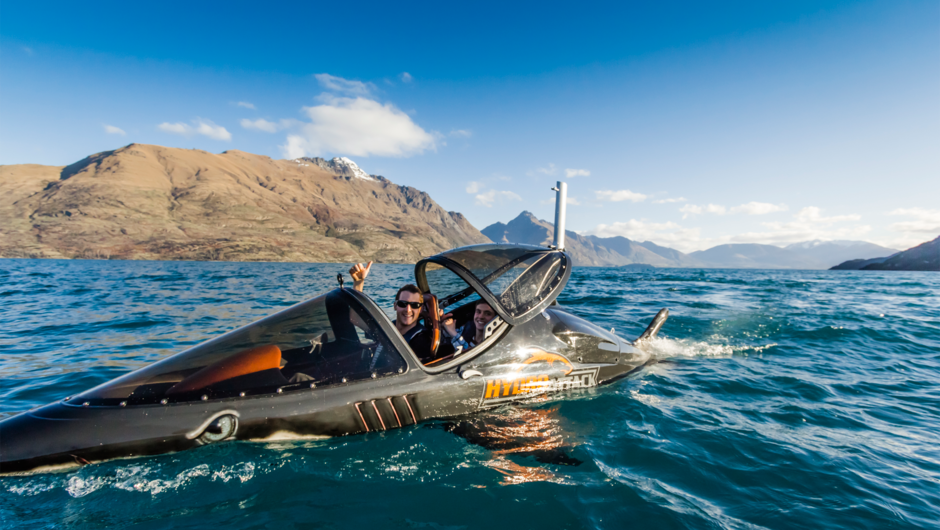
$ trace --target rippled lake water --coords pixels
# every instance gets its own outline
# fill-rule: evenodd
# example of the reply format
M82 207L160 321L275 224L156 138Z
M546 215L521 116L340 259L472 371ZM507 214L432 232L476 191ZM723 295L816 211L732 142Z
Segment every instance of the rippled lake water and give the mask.
M316 441L223 443L176 454L106 462L55 473L0 477L0 522L7 528L430 528L936 528L940 519L940 274L925 272L783 271L664 269L641 272L577 268L559 302L570 310L627 338L636 338L659 308L669 307L672 315L652 348L660 362L623 381L558 400L496 411L496 419L539 418L547 434L563 438L580 466L556 465L491 451L450 433L434 422L396 431ZM77 393L330 288L344 264L301 264L0 260L0 418ZM367 291L383 306L389 306L397 286L414 278L412 266L375 265Z

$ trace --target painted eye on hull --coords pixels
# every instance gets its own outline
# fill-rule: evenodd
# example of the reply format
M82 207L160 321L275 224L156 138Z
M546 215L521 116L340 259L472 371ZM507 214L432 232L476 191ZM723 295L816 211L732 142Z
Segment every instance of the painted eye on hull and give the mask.
M221 441L233 435L237 429L238 421L233 415L222 415L210 424L206 429L197 439L198 442L205 444Z

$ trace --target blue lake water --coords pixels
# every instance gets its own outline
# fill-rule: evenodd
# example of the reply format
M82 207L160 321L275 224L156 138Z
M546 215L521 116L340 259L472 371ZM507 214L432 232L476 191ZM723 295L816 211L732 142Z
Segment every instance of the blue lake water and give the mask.
M0 477L0 523L7 528L448 528L936 528L940 519L940 274L925 272L779 271L664 269L639 272L577 268L559 302L570 310L629 339L638 336L661 306L673 313L651 348L660 362L623 381L555 401L530 405L526 411L548 419L551 435L563 437L580 466L543 464L528 458L495 454L431 423L395 431L316 441L222 443L176 454L106 462L55 473ZM0 260L0 418L79 392L335 286L335 276L348 264L301 264ZM398 286L413 279L411 266L375 265L367 290L382 306L388 306ZM510 419L521 412L509 407L494 413Z

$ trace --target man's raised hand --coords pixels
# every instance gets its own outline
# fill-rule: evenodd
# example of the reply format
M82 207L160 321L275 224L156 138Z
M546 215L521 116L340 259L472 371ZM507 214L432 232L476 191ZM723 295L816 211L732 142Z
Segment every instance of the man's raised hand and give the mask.
M369 261L367 264L359 263L354 264L348 271L353 280L355 289L361 291L363 290L364 282L370 271L373 261Z

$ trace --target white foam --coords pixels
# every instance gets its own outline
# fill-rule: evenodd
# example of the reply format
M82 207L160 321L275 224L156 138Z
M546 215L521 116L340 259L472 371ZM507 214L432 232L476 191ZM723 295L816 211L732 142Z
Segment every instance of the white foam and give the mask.
M270 442L283 441L306 440L322 440L331 438L330 436L320 435L308 435L300 434L288 431L277 431L264 438L253 438L248 441L255 442Z
M713 357L718 358L729 357L735 354L740 354L761 353L765 350L778 345L773 343L757 346L733 346L728 344L729 340L719 335L713 335L709 341L699 341L688 339L675 339L659 337L650 340L643 344L643 349L651 354L653 358L658 360L682 357Z
M646 342L642 347L656 359L665 359L679 357L728 357L734 353L734 349L726 344L714 344L702 341L696 341L688 339L676 339L657 337Z

